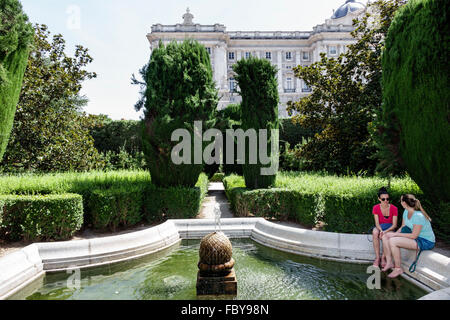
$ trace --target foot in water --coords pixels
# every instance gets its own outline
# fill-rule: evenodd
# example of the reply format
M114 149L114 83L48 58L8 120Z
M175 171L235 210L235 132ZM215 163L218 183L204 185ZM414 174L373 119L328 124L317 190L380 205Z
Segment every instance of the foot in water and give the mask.
M384 272L387 272L388 270L394 268L394 265L391 263L386 263L385 267L381 270Z
M380 259L378 258L376 258L373 264L374 267L379 267Z
M397 268L397 267L387 276L390 278L395 278L402 274L403 273L403 269L401 268Z

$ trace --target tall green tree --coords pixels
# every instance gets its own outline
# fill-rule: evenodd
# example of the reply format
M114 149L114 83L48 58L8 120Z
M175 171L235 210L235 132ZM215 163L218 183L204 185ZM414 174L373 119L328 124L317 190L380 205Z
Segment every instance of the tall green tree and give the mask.
M21 3L17 0L0 0L0 161L2 160L8 141L12 127L17 104L19 97L31 43L33 36L33 31L26 15L23 13Z
M242 98L241 107L241 115L242 129L245 131L252 129L256 130L257 144L256 164L251 164L250 160L252 155L249 143L246 143L245 150L245 162L243 165L243 172L247 188L256 189L263 188L267 188L275 184L276 176L276 171L272 174L266 175L261 173L261 169L272 166L263 164L262 165L259 150L261 146L260 142L259 130L263 129L267 130L267 141L260 141L263 143L267 143L267 156L271 158L272 164L276 163L276 170L278 170L279 155L272 153L271 134L272 129L278 131L279 127L278 116L278 106L279 102L278 89L278 83L276 78L277 70L268 60L251 57L248 59L242 59L232 67L236 74L236 78ZM279 143L278 138L276 138L277 149Z
M409 174L433 203L430 209L435 208L442 202L442 209L435 212L440 220L440 227L447 238L450 230L450 119L450 110L449 106L450 96L449 83L450 65L448 59L450 55L450 7L447 0L412 0L398 12L389 30L386 40L386 46L383 56L383 101L382 116L378 124L381 130L385 132L384 141L393 158L404 164Z
M384 44L384 40L395 13L407 1L397 0L378 0L368 4L368 11L359 19L354 21L355 30L351 33L357 42L348 46L348 50L337 58L328 58L325 54L321 54L321 60L309 66L297 66L294 70L297 77L302 79L313 89L312 94L288 105L288 110L298 112L293 119L303 127L318 132L309 142L302 147L300 155L305 161L307 170L320 170L325 169L331 172L343 174L349 172L367 171L373 173L379 161L374 156L377 150L372 131L372 124L381 107L382 96L381 81L381 55ZM391 172L398 170L398 166L393 163L394 168L390 168Z
M154 184L162 187L175 186L194 187L203 168L203 164L195 164L194 134L194 121L202 122L203 131L214 126L215 122L216 108L219 100L212 74L212 70L209 55L204 46L193 40L186 40L181 43L172 42L166 46L161 43L152 53L149 63L140 71L144 82L140 83L133 76L133 83L142 85L142 96L136 105L137 110L143 109L145 117L142 134L143 149L146 156L146 161ZM192 139L189 143L191 154L189 163L175 164L172 160L171 154L173 149L179 142L171 141L172 133L178 129L184 129L188 131Z
M92 61L87 49L77 45L74 58L67 56L65 52L65 41L60 34L54 35L50 42L50 33L46 25L34 25L34 46L29 57L10 140L2 165L4 170L13 171L25 170L30 171L44 171L89 170L100 165L98 152L94 147L93 140L89 133L89 118L83 113L82 108L87 102L86 98L80 95L83 81L96 77L95 73L87 71L85 67Z

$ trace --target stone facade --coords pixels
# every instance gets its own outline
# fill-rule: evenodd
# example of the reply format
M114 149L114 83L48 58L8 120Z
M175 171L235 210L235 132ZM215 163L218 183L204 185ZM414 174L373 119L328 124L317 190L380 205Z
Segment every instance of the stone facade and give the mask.
M365 11L365 6L353 0L347 0L345 4L336 10L331 18L325 20L325 23L315 26L312 31L276 31L272 32L262 31L240 31L228 32L223 24L205 25L193 23L194 16L188 10L183 16L183 22L175 25L168 25L156 24L152 26L151 31L147 36L151 50L157 47L160 40L164 44L174 41L182 41L186 39L195 39L204 45L210 54L214 76L221 98L219 105L219 109L231 103L239 103L241 99L236 92L237 85L234 79L233 64L250 55L270 60L278 69L278 80L280 101L279 112L279 117L287 117L286 106L287 101L296 101L312 92L302 80L294 76L293 67L300 65L306 66L320 60L320 54L325 53L330 57L337 57L340 53L345 52L347 46L355 41L349 33L354 29L351 22Z

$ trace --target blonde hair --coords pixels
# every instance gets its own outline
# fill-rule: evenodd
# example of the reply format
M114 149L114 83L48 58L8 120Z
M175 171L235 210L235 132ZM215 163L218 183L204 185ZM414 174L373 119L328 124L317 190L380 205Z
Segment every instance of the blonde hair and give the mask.
M429 216L425 211L422 206L418 198L417 200L414 195L410 194L405 194L401 196L401 200L404 202L410 207L414 208L414 210L421 211L424 216L431 222L432 220Z

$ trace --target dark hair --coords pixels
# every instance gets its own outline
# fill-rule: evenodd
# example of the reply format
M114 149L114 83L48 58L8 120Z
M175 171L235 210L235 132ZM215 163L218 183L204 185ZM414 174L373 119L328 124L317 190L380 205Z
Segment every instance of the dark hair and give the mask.
M389 194L386 188L385 187L381 187L378 191L378 197L379 199L382 194L388 194L389 196Z
M411 194L403 194L401 197L401 201L405 202L407 205L415 210L421 211L424 216L430 221L431 221L431 219L427 213L424 210L419 200L420 199L415 198L415 196Z

